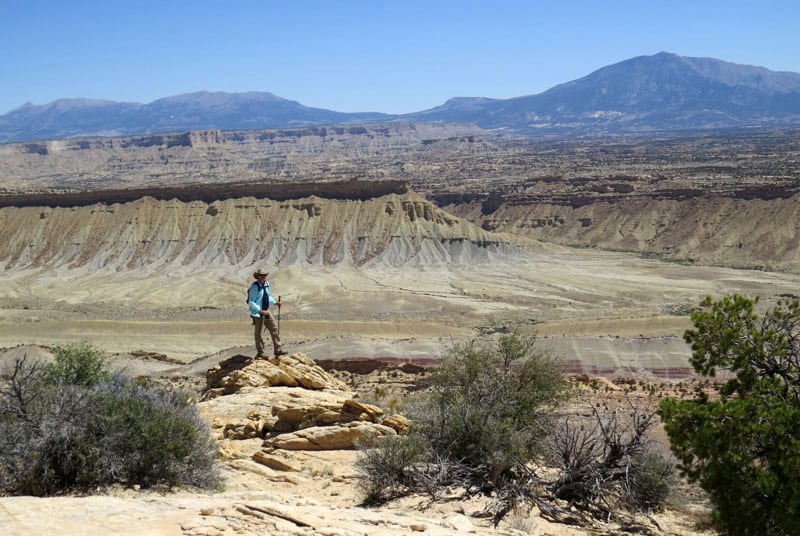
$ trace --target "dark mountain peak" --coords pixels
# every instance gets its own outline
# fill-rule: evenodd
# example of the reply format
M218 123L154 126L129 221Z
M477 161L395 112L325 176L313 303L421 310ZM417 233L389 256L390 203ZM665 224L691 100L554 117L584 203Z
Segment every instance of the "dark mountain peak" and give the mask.
M800 74L775 72L764 68L735 64L709 58L693 58L665 52L647 56L638 56L597 70L582 78L556 86L538 95L510 99L502 104L489 106L479 126L486 128L512 127L518 130L573 132L664 130L706 128L733 128L800 123Z
M759 66L743 65L731 63L711 58L695 58L687 57L682 59L702 76L720 83L731 86L738 86L751 88L769 94L782 94L800 91L800 73L773 71Z
M652 79L673 78L677 76L684 77L693 71L690 65L682 57L672 53L661 52L654 55L634 57L599 69L579 79L556 86L547 91L552 91L558 88L584 84L588 82L593 83L614 82L615 84L628 83L632 80L640 79L644 77Z
M63 98L44 105L43 108L52 108L64 110L76 108L88 108L120 104L114 101L100 99L78 98Z
M81 98L63 98L41 105L28 102L22 105L9 112L7 115L18 114L30 114L39 115L53 113L63 113L87 110L124 105L133 103L122 103L108 100Z
M686 57L663 51L655 54L635 57L599 69L581 78L554 87L540 94L506 99L479 97L455 97L432 109L400 116L377 113L344 113L308 106L265 92L236 93L201 91L162 98L148 104L126 103L88 99L62 99L40 106L28 103L0 117L0 142L17 141L96 135L128 135L157 132L216 129L237 130L281 128L316 125L396 121L471 123L486 129L500 129L525 133L573 134L800 125L800 73L772 71L763 67L735 64L711 58Z
M607 67L641 64L648 64L652 65L657 64L668 64L683 61L683 57L675 53L664 51L663 51L650 55L642 55L627 59L608 66Z
M278 97L271 93L267 92L246 92L236 93L201 91L180 94L156 100L150 103L151 106L166 105L189 105L214 106L235 104L239 104L247 102L272 103L280 103L295 102Z
M394 115L374 113L344 113L304 106L298 102L285 99L268 92L250 92L236 93L200 91L166 97L146 104L99 101L87 99L61 99L42 106L26 105L0 117L0 142L54 139L79 136L108 135L132 135L148 133L217 129L228 130L241 130L283 128L312 125L380 122L395 119Z
M573 84L585 80L594 80L606 78L627 79L645 76L652 79L667 78L673 81L680 80L688 80L699 77L710 83L721 84L725 86L748 88L768 94L790 93L800 91L800 73L772 71L763 67L732 63L713 58L697 57L686 57L667 52L660 52L653 55L636 57L597 70L583 78L569 83Z
M472 107L476 105L486 104L487 103L496 101L499 99L493 99L485 97L454 97L447 100L443 106L453 108L457 108Z

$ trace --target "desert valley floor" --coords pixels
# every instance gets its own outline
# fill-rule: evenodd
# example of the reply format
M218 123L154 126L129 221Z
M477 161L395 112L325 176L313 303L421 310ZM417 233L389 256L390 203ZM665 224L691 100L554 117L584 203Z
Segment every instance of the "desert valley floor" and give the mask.
M628 254L538 244L514 256L504 256L469 264L434 264L400 267L378 264L361 268L347 267L291 266L274 270L270 278L274 292L282 297L281 335L289 348L319 359L366 357L437 358L453 342L507 329L538 334L543 345L551 347L558 358L589 373L649 372L657 376L678 378L688 373L689 350L681 335L690 325L687 314L706 294L717 298L733 292L762 297L764 305L796 294L800 281L797 274L665 263ZM233 347L250 351L252 337L243 296L254 266L203 269L198 266L127 273L89 269L4 271L0 299L0 348L29 344L50 345L86 339L115 355L132 371L151 372L200 359ZM164 354L166 363L137 359L136 354Z

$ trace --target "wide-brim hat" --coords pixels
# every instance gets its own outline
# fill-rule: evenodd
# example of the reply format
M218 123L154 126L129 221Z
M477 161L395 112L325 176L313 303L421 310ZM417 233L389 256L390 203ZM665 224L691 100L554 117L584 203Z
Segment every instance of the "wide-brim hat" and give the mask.
M256 278L260 276L267 276L270 274L265 269L261 268L254 272L253 277Z

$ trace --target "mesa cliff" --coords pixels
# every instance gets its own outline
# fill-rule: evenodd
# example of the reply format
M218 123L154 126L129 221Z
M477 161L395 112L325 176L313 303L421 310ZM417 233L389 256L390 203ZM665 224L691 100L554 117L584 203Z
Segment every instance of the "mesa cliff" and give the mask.
M720 192L686 191L642 194L630 193L608 197L562 197L514 195L476 198L444 196L433 199L444 209L465 219L486 230L503 232L564 245L639 252L645 256L678 262L800 272L800 188L784 189L766 188L762 190Z
M0 144L0 193L76 192L86 190L156 188L197 184L328 181L335 180L392 178L406 180L420 158L419 153L457 149L459 154L467 154L484 145L476 137L482 130L470 125L432 125L399 123L390 125L325 126L290 129L235 131L209 130L120 137L95 137L19 143Z
M350 182L346 184L304 184L302 197L295 185L249 189L265 195L243 195L233 187L201 187L176 191L114 191L16 198L14 206L0 207L0 223L7 238L0 245L0 263L6 270L33 267L88 267L118 271L172 266L247 265L260 262L278 266L384 263L390 265L413 263L480 262L511 251L525 240L486 231L448 213L408 189L402 182Z
M794 129L666 136L658 138L523 139L500 135L467 125L397 123L241 131L210 130L121 137L80 138L0 145L0 207L79 207L133 203L142 198L169 201L213 203L247 197L286 201L315 196L324 200L369 201L388 194L403 195L412 190L448 213L489 232L513 233L521 240L539 240L570 246L634 252L644 256L683 263L800 272L800 185L800 130ZM355 264L376 256L379 245L363 256L355 254ZM343 253L327 255L330 262L349 262ZM361 230L342 238L358 242ZM310 240L330 244L326 237ZM15 259L26 257L17 251Z

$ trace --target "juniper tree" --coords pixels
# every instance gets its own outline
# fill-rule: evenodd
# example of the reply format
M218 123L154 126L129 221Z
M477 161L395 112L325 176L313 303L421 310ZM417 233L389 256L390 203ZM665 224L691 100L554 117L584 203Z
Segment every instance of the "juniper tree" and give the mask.
M713 518L717 527L725 534L770 536L796 534L800 521L800 406L800 301L781 302L761 315L755 313L758 301L733 294L718 301L707 298L701 303L701 309L691 314L694 328L685 332L685 339L692 347L691 363L697 373L714 377L722 369L733 375L723 383L714 397L701 390L691 400L664 399L659 410L681 471L709 493L714 505Z

